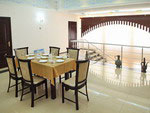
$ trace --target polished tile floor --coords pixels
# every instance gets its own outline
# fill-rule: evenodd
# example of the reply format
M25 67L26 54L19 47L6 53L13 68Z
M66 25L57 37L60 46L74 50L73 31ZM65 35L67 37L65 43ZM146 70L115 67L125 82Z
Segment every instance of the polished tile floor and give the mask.
M11 88L9 93L5 92L7 91L8 81L8 72L2 73L0 73L0 113L55 113L78 113L76 112L83 113L150 113L150 74L148 73L144 74L139 71L126 68L118 69L114 68L116 67L112 65L103 65L99 63L95 63L97 64L91 64L90 67L88 79L88 89L90 102L87 101L85 96L79 94L79 107L80 105L79 111L75 111L75 106L74 104L67 101L66 100L64 104L62 104L61 99L61 84L57 83L57 97L54 101L50 97L50 86L48 89L49 93L49 97L48 99L42 98L41 99L36 101L35 103L35 107L33 108L30 107L30 94L24 96L23 101L20 101L20 93L18 98L15 98L15 93L14 88ZM66 92L65 91L65 95L71 99L74 99L74 92L70 91ZM37 95L41 94L44 89L43 87L39 87L36 95Z

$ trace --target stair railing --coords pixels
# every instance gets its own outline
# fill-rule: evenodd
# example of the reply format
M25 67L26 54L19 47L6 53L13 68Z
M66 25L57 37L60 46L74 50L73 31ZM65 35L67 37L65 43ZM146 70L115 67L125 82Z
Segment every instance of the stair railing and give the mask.
M105 53L104 44L103 45L103 50L102 50L95 45L93 44L98 44L100 43L96 43L90 42L85 39L80 39L78 40L74 40L70 41L73 42L73 46L74 48L75 46L74 42L75 43L77 43L77 47L79 48L79 43L87 43L88 45L88 53L90 49L90 46L92 46L97 50L95 51L99 51L101 54L103 58L103 63L107 61L106 56L112 60L113 62L115 59L109 55Z
M103 55L104 59L106 56L110 58L110 59L114 61L116 59L113 58L109 55L105 53L105 44L106 46L110 45L108 46L113 46L118 47L116 46L120 47L120 54L122 62L123 62L123 53L127 54L126 53L124 50L125 46L127 49L128 47L133 48L140 48L141 52L139 53L135 52L137 53L128 53L131 54L137 54L141 56L141 62L144 60L142 59L148 55L150 56L150 54L149 53L145 53L144 55L144 49L147 50L147 49L150 50L150 47L148 46L138 46L134 45L136 46L132 45L125 45L117 44L103 43L92 42L88 42L88 41L84 39L79 39L81 40L73 40L71 41L72 43L77 43L77 46L79 46L79 44L83 43L88 44L88 50L89 50L91 45L101 52L102 53L103 51ZM103 45L103 50L102 50L96 46L94 45L98 44ZM150 60L148 56L147 58L149 60ZM125 60L124 63L127 63ZM140 62L137 63L140 64ZM133 62L128 62L131 63ZM75 44L74 45L75 48ZM125 56L124 58L126 58ZM135 57L134 59L136 59Z

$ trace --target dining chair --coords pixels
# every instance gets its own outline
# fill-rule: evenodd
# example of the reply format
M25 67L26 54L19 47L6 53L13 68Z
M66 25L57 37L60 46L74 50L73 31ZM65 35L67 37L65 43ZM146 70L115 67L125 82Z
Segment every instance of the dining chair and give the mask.
M20 85L19 80L21 83L22 77L19 71L16 70L15 60L15 56L11 56L7 55L4 57L6 57L7 65L8 65L9 75L9 82L7 92L9 92L9 89L15 86L15 97L18 97L18 91L19 93L18 87L19 83ZM11 80L15 80L15 84L13 85L11 85Z
M73 48L66 48L67 50L68 57L71 58L75 59L77 62L79 55L79 50L81 49Z
M87 80L89 65L90 61L88 60L84 60L80 61L76 61L76 76L73 77L68 79L63 82L62 83L62 102L63 104L65 99L76 104L76 110L79 110L78 94L78 92L86 96L87 96L87 100L89 101L88 93L87 88ZM64 94L64 89L66 88L72 90L76 91L75 92L75 101L74 101L70 99L65 97ZM84 87L85 85L86 94L78 90Z
M77 61L79 57L79 50L81 49L73 48L67 48L67 53L69 58L72 58L76 60ZM68 73L70 73L70 77L72 77L72 73L76 71L74 70L72 70Z
M31 64L31 60L28 60L18 59L21 72L23 78L22 79L22 92L20 100L22 101L23 97L23 95L25 95L31 92L31 107L34 107L34 101L44 96L46 96L46 98L48 98L47 85L47 80L43 78L32 74ZM34 96L35 91L36 87L40 86L40 85L44 84L45 84L45 94L42 95L36 98ZM30 91L25 93L24 92L25 86L30 87Z
M75 48L66 48L67 50L67 54L69 58L72 58L76 60L77 62L79 55L79 49ZM72 73L76 71L74 70L72 70L68 72L70 75L70 77L72 77ZM59 80L61 84L61 79L65 77L60 78L62 77L60 76L59 75Z
M28 47L20 47L22 48L18 48L14 49L15 54L17 62L19 61L17 60L23 56L27 55L28 53ZM16 68L19 70L19 67ZM18 64L19 64L19 63L18 62Z
M59 56L60 48L59 47L49 46L49 53L54 55L55 56Z
M59 56L60 48L59 47L49 46L49 53L55 56ZM59 77L59 81L61 82L61 74Z
M24 56L28 54L28 47L21 47L23 48L18 48L14 49L16 57L17 57L17 59L21 57L22 56Z

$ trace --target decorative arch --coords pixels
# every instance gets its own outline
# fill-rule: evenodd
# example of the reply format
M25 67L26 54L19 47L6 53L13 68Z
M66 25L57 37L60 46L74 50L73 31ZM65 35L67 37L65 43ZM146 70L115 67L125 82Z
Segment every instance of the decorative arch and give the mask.
M126 25L135 27L140 29L145 30L145 31L150 33L150 15L134 15L132 16L119 16L103 17L95 17L85 18L81 18L81 22L82 32L81 36L83 36L87 34L89 32L100 27L111 25L119 24L122 25Z

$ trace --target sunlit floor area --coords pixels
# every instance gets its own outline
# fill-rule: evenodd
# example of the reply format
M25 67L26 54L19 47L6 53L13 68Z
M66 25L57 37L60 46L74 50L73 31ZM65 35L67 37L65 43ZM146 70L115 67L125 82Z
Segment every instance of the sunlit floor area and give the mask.
M30 94L28 94L23 97L23 101L20 101L20 92L18 98L15 98L15 89L11 88L9 93L7 93L8 79L8 72L1 73L0 76L0 81L1 79L0 86L0 113L55 113L108 113L150 113L150 73L145 73L147 74L142 73L139 71L126 68L118 69L113 65L103 65L100 63L91 63L89 71L88 79L88 83L89 103L87 100L85 96L79 94L79 109L80 110L76 111L75 106L76 105L67 101L63 104L61 100L61 85L57 79L57 97L54 101L50 97L50 85L48 85L48 88L49 98L47 99L44 97L36 101L35 100L35 104L34 108L30 108L31 99ZM74 92L69 90L65 92L65 96L71 99L74 99ZM44 87L38 87L36 95L38 95L44 92ZM84 87L82 90L84 91Z

